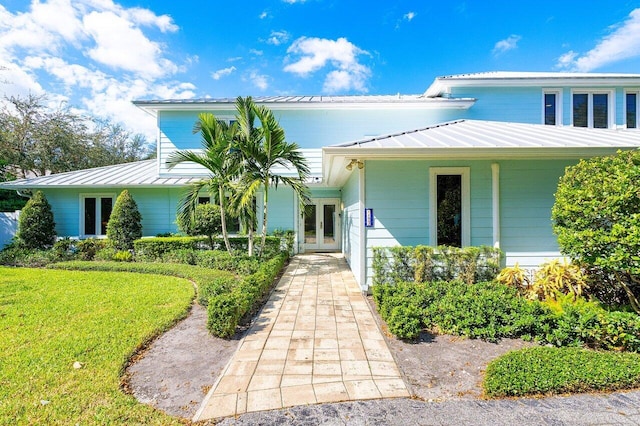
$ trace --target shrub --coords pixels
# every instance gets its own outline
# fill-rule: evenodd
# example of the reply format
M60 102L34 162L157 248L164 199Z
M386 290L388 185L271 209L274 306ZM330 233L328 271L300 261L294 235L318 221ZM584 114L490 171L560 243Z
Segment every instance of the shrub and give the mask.
M498 273L502 254L500 250L485 246L460 248L441 246L434 248L426 246L419 246L415 247L373 247L373 262L372 266L374 271L373 284L392 284L403 281L412 281L421 282L459 280L469 283L493 280Z
M640 206L640 151L632 150L605 157L596 157L580 161L577 165L567 168L564 176L560 179L552 212L553 228L558 237L558 242L564 254L582 264L602 269L613 274L618 285L624 288L633 307L639 314L638 288L640 284Z
M42 191L37 191L26 204L21 213L18 220L18 231L16 237L19 244L29 249L45 249L50 247L54 244L56 236L55 225L53 214L51 207Z
M93 260L97 252L101 250L106 248L108 244L108 240L104 239L99 239L91 238L89 239L81 240L75 243L76 253L76 257L80 260Z
M527 297L536 300L540 300L555 299L557 294L571 295L574 300L581 295L588 286L586 277L579 266L569 263L565 260L561 263L557 258L542 265L535 275L533 284L528 288L526 293Z
M131 196L127 189L121 192L117 198L107 225L107 237L116 250L121 251L133 249L133 242L142 237L142 229L141 220L142 218L135 201Z
M404 306L400 305L393 308L389 316L389 331L397 337L401 339L413 339L417 338L422 328L422 319L421 312L417 307L412 305Z
M484 393L490 397L519 396L541 394L554 394L606 390L627 389L640 386L640 355L636 354L594 351L577 348L563 348L535 347L510 352L496 359L488 365L483 383Z
M134 251L137 259L141 261L162 261L165 254L171 252L178 250L197 249L207 239L202 237L157 237L155 238L145 238L134 241Z
M529 277L528 271L520 267L517 262L514 266L503 268L496 278L496 281L502 284L512 287L516 288L520 294L526 294L531 284Z
M222 227L220 207L214 204L207 203L205 204L199 204L194 211L193 217L186 220L183 218L179 217L178 222L178 226L181 231L190 236L200 236L204 235L208 237L210 248L214 250L214 236L219 235L222 231Z
M209 298L208 305L208 315L207 326L211 333L220 337L229 337L234 334L239 321L254 309L275 282L275 279L283 266L287 256L283 253L261 264L260 268L253 274L248 276L237 282L230 292L222 292ZM207 291L217 292L216 288ZM220 286L224 286L228 283L224 283Z

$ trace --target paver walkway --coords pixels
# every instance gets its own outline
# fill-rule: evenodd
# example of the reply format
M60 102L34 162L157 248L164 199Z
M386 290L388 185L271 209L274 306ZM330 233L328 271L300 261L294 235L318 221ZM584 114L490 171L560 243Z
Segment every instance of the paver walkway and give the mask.
M206 397L195 416L194 421L231 416L251 412L276 409L308 404L409 396L400 372L372 315L369 306L342 256L337 254L296 255L290 263L260 315L250 329L222 375Z

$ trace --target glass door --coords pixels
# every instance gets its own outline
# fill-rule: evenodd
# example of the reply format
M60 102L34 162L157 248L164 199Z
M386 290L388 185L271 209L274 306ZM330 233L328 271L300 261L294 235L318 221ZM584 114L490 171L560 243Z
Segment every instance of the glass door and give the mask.
M305 206L302 222L303 233L304 237L304 251L331 251L339 249L339 226L340 226L338 213L339 205L339 199L313 199L311 204Z

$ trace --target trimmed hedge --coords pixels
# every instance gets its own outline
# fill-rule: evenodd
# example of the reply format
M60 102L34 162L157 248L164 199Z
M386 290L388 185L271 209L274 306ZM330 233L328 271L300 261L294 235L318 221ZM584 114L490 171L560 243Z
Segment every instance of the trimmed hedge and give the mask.
M155 237L153 238L142 238L134 242L134 251L137 260L154 262L157 261L164 261L164 256L168 253L180 250L190 250L209 249L211 248L207 237ZM266 248L262 258L269 258L278 254L281 250L282 240L278 237L273 237L269 236L266 241ZM234 255L247 252L247 237L231 237L229 239ZM223 251L225 250L224 241L219 237L214 240L214 249Z
M208 315L207 328L216 336L225 338L233 335L241 319L255 308L271 288L275 279L281 270L287 258L286 254L282 253L262 264L257 272L242 279L229 291L223 291L224 288L228 288L228 282L220 282L220 289L216 288L209 289L212 295L208 301Z
M427 282L460 280L469 284L493 280L499 272L502 253L499 249L486 246L461 248L444 246L440 246L436 248L428 246L419 246L413 247L400 246L396 247L373 247L373 284L394 284L400 282Z
M446 282L442 281L431 283L400 283L396 285L377 285L373 287L373 297L381 316L387 323L390 331L401 339L415 339L421 329L427 328L436 329L440 332L494 341L508 337L521 337L528 339L548 331L552 320L552 313L550 309L539 303L530 302L519 297L515 289L493 282L489 282L469 285L459 281Z
M534 347L510 352L493 361L488 365L483 383L484 393L490 397L499 397L582 392L604 390L612 390L636 388L640 386L640 355L630 353L604 352L575 348Z

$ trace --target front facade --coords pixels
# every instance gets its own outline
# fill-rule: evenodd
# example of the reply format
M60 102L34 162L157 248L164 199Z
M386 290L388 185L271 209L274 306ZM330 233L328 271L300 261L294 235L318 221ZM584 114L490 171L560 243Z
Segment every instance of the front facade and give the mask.
M269 229L295 230L298 251L342 251L364 291L371 283L372 248L378 246L411 245L489 245L499 247L506 253L506 263L533 267L560 254L549 218L557 184L566 167L591 156L611 154L620 149L639 149L640 75L541 73L486 73L438 77L423 95L316 97L278 97L253 99L273 110L289 140L299 143L311 169L311 201L302 212L292 190L284 186L270 192ZM185 164L170 170L165 163L172 151L200 148L200 136L191 132L199 112L213 112L219 119L234 120L236 99L159 101L134 102L157 119L158 159L5 183L1 187L20 190L43 190L53 208L59 235L84 238L103 235L113 201L122 188L129 190L139 206L143 219L143 234L147 236L176 231L175 210L185 185L207 175L204 170ZM292 173L284 168L276 173Z

